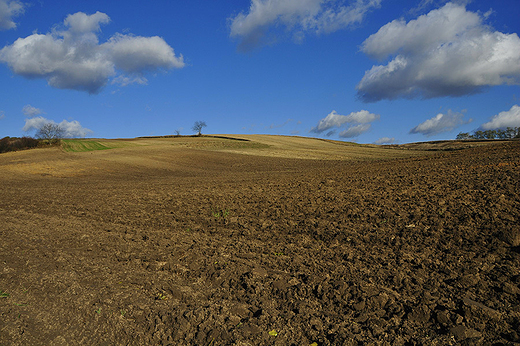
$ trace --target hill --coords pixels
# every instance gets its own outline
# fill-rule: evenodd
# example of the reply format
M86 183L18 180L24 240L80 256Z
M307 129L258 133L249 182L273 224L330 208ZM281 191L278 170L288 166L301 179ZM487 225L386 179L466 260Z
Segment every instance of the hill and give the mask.
M0 154L0 345L24 346L29 345L318 345L323 346L373 344L407 345L510 344L520 341L520 203L519 141L497 142L459 150L422 151L413 149L385 148L294 137L261 136L146 138L126 140L67 140L62 148L37 149Z

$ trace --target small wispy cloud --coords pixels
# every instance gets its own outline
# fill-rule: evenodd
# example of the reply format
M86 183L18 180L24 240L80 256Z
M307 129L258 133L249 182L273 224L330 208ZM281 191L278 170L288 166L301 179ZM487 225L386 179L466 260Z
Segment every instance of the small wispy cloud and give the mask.
M285 126L294 121L293 119L289 119L284 122L285 123L278 124L274 124L274 123L268 126L267 129L274 129L281 128Z
M427 120L413 128L410 131L411 134L422 134L428 136L432 136L440 133L452 131L459 126L468 123L473 120L464 121L464 112L453 112L452 110L448 110L445 114L441 113L438 114L434 117Z
M147 85L148 83L148 79L142 76L128 76L120 75L112 79L111 85L112 84L116 84L124 87L133 84Z
M0 111L0 120L4 119L5 118L5 114L4 111Z
M34 107L29 104L26 104L22 109L23 114L30 117L33 117L40 114L45 113L41 109Z
M7 30L16 28L16 24L12 19L24 13L25 5L21 1L15 0L0 0L0 30Z
M374 144L378 145L391 144L395 144L399 142L393 137L392 138L388 137L382 137L375 141Z
M371 128L371 124L358 124L360 125L356 125L352 126L345 130L339 133L339 137L344 138L352 138L357 137L362 134L366 132Z

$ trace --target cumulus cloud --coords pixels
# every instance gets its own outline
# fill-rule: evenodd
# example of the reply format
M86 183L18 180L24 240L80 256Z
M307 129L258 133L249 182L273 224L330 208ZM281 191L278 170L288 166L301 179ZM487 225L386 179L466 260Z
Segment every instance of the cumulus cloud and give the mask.
M471 120L467 121L463 121L464 114L460 112L455 112L448 110L446 114L439 113L434 117L429 119L410 130L410 134L415 134L419 133L428 136L432 136L444 132L448 132L465 123L471 122Z
M78 12L67 16L64 23L69 29L68 34L81 34L97 32L101 31L101 24L106 24L110 22L109 16L104 13L98 11L92 15L88 15L82 12Z
M334 110L324 118L320 120L317 126L311 129L311 132L317 133L321 133L334 127L340 127L346 123L354 123L363 124L372 122L380 119L380 115L371 113L365 110L362 110L358 112L353 112L348 115L340 115Z
M350 1L350 5L342 5L346 1L336 0L252 0L248 13L242 12L230 19L230 36L240 40L239 46L240 50L248 50L266 43L266 35L272 27L285 27L288 32L293 34L293 38L297 41L301 40L308 31L316 34L333 32L358 23L362 22L367 12L380 6L381 0L360 0Z
M41 109L34 107L28 104L29 105L25 105L22 109L22 112L27 116L33 117L34 116L44 113Z
M375 141L374 144L378 145L389 144L395 144L399 142L393 137L392 138L388 137L382 137Z
M339 128L346 124L354 124L339 133L339 137L348 138L356 137L370 129L371 125L370 123L380 119L380 115L371 113L365 110L362 110L358 112L353 112L348 115L340 115L334 110L324 118L320 120L317 126L311 129L311 132L320 134L325 131L329 131L325 134L329 137L335 134L337 132L332 128Z
M103 45L110 53L112 60L118 69L122 70L128 73L140 73L146 71L153 71L159 68L163 68L167 69L184 67L183 57L177 58L172 48L161 38L157 36L151 37L141 37L129 35L115 34L107 43Z
M60 126L64 131L64 137L68 138L72 138L79 137L83 138L93 132L90 129L82 127L80 123L74 120L70 121L64 120L58 124L52 120L47 119L43 117L39 116L25 120L25 124L22 130L28 132L34 130L39 130L43 125L48 124L56 124Z
M363 42L361 50L372 58L380 60L392 58L387 64L374 66L367 71L357 86L358 95L364 102L375 102L383 99L412 98L418 97L429 98L447 96L459 96L479 92L485 87L505 84L509 85L520 84L520 39L516 33L506 34L493 30L484 23L485 16L466 10L464 5L448 3L441 8L437 9L408 22L401 19L393 21L385 25Z
M144 37L127 34L117 34L111 37L107 42L100 44L98 36L102 24L107 24L110 20L109 16L100 12L90 15L79 12L66 17L64 24L64 30L57 29L48 34L34 34L24 38L19 38L11 45L7 46L0 50L0 61L6 63L14 73L27 78L45 78L50 86L62 89L70 89L84 91L93 94L98 93L111 79L115 82L124 86L132 83L147 84L143 73L184 67L183 55L176 56L172 47L159 37Z
M508 127L520 127L520 106L514 104L509 111L503 111L498 114L493 116L490 121L482 125L481 127L483 130L504 129Z
M24 4L17 0L0 0L0 30L6 30L16 28L16 24L13 20L14 17L21 15L24 11Z
M346 138L351 138L356 137L366 132L371 128L371 124L358 124L360 125L356 125L352 126L345 130L339 133L339 137Z

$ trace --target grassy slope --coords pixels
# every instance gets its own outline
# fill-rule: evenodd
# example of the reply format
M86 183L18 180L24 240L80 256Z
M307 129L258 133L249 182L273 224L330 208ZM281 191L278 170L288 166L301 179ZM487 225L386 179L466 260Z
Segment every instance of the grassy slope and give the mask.
M84 152L89 151L104 150L123 147L131 145L128 141L122 140L116 140L94 139L63 139L62 142L62 148L67 152Z
M97 172L111 172L129 169L142 170L155 169L173 171L177 174L186 174L192 170L203 170L214 166L216 170L223 165L238 163L236 155L256 156L260 159L279 158L316 160L379 160L421 156L432 154L432 150L450 150L462 148L466 143L452 141L446 149L446 143L430 143L426 146L422 144L410 147L406 145L398 146L386 146L368 145L312 138L265 135L233 135L229 136L186 136L159 138L113 139L78 139L64 140L62 149L57 147L0 154L0 171L23 178L24 174L35 175L47 175L63 177L90 174ZM494 144L488 141L484 144Z
M274 157L327 160L364 159L379 159L405 157L424 154L419 151L411 151L372 145L362 145L355 143L299 137L264 135L225 135L220 136L207 136L197 137L187 136L160 138L114 139L72 139L63 141L63 149L68 152L80 152L111 149L116 148L128 148L125 152L135 151L141 152L145 145L150 152L159 149L163 150L167 148L174 149L186 148L200 150L237 153L251 155Z

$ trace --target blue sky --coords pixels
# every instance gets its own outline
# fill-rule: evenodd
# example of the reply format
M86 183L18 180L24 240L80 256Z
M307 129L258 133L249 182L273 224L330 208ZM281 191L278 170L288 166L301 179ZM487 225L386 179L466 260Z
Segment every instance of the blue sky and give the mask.
M193 134L192 126L197 119L207 122L203 133L224 134L272 134L308 136L366 143L401 143L454 138L460 132L520 125L520 4L518 0L478 1L305 0L139 1L44 1L0 0L0 137L31 135L45 122L55 122L65 128L68 136L83 137L124 138L153 135Z

